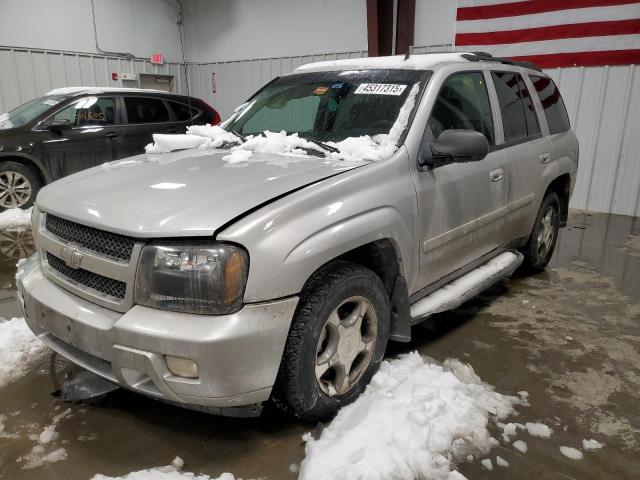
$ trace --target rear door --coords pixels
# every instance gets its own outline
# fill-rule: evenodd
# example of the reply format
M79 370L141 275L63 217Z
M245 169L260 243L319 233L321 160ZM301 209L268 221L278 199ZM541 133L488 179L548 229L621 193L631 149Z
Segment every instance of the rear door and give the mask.
M125 129L117 110L117 100L115 96L91 96L82 98L63 108L47 119L37 128L44 130L47 125L53 122L59 125L67 125L64 129L46 132L47 138L40 143L40 151L35 154L50 165L52 176L56 179L113 160L117 155L117 144Z
M503 149L506 161L506 174L508 178L509 188L507 204L508 208L506 230L508 241L529 236L539 205L539 186L543 169L550 159L550 144L548 138L543 135L538 115L532 95L521 74L515 71L495 71L491 74L501 114L503 136L502 143L497 147Z
M428 121L421 148L428 148L443 131L450 129L462 129L479 131L485 135L490 146L490 152L482 161L442 164L426 170L412 172L417 191L420 222L420 273L416 285L418 290L429 285L469 264L502 245L504 239L503 230L506 212L507 187L504 175L504 152L494 149L496 131L493 113L486 84L489 75L479 71L454 73L443 82Z
M122 158L144 153L146 145L152 142L152 137L154 133L166 134L179 133L180 129L174 122L170 111L164 99L156 97L138 96L123 96L121 99L124 116L127 125L122 138L117 156Z

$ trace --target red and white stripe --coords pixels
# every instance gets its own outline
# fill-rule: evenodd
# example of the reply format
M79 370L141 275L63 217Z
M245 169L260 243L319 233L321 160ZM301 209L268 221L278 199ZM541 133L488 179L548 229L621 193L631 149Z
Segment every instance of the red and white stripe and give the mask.
M455 43L458 51L483 51L497 56L532 61L545 68L555 67L630 64L640 63L640 1L622 0L458 0Z

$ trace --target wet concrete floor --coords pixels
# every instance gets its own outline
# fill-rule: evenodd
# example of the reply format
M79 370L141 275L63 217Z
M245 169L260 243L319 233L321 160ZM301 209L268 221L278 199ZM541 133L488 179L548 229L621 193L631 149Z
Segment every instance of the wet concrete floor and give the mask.
M511 466L487 471L478 462L459 464L459 470L470 479L640 479L640 293L640 218L572 212L568 229L563 230L552 263L546 272L532 277L517 277L501 283L460 308L414 328L411 344L391 344L389 355L415 350L441 361L452 356L470 363L482 379L504 394L528 391L531 407L518 407L519 415L511 421L541 421L555 430L550 440L519 435L529 446L525 455L503 442L490 453L505 458ZM51 396L52 382L46 367L0 389L0 415L5 414L6 432L20 432L19 438L0 438L0 477L15 479L43 479L88 480L95 474L121 475L132 471L170 463L177 454L186 461L185 470L215 475L228 471L241 478L295 479L294 466L304 458L303 433L315 429L268 406L259 419L229 419L191 412L119 390L94 403L68 405ZM11 318L19 313L13 297L16 258L31 249L29 233L7 232L0 234L0 317ZM33 439L57 414L71 407L71 415L58 423L59 436L47 449L66 448L67 459L26 470L24 457L36 443ZM592 438L606 444L601 450L586 452L582 461L569 460L560 453L559 445L581 447L581 440ZM494 436L499 439L499 429L492 424Z

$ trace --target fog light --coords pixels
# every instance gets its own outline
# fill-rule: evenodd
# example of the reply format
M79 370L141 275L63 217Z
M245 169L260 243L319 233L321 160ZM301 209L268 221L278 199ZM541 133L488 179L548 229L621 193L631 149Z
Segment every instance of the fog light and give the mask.
M197 365L194 361L188 359L177 357L169 356L165 356L166 362L168 368L172 374L179 377L195 379L199 377Z

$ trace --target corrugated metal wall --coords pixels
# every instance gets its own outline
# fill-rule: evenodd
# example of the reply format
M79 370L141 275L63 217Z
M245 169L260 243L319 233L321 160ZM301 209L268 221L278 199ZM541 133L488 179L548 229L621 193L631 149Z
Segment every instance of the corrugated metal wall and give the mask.
M640 78L637 65L626 66L565 68L546 71L558 83L566 104L573 128L580 141L580 166L571 206L579 209L628 215L640 216Z
M85 86L118 87L124 86L121 80L111 81L111 72L142 73L152 73L174 75L178 92L183 90L184 69L181 63L167 63L163 65L152 65L150 61L137 59L129 60L123 58L68 52L23 49L0 46L0 112L4 112L21 104L54 88L69 86Z
M562 91L573 126L580 140L580 169L571 206L579 209L640 216L640 88L638 67L632 66L568 68L547 71L558 83ZM110 72L151 73L175 75L177 92L186 93L182 64L170 63L159 66L144 60L132 60L88 54L0 47L0 112L10 109L53 88L78 85L101 86L122 86L122 82L112 82ZM191 95L202 98L217 108L224 117L266 82L303 64L318 61L367 56L363 51L187 65ZM452 49L449 45L413 48L415 53ZM215 73L216 93L212 93L212 73Z

